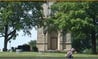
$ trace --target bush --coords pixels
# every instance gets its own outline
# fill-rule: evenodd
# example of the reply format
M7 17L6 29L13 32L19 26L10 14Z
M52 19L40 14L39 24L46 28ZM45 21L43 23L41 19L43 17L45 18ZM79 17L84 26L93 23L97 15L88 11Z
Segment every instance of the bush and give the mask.
M98 45L96 48L98 54Z
M92 50L90 49L85 49L83 52L83 53L90 54L92 53Z
M30 51L30 46L26 44L22 45L20 45L15 49L21 49L23 51Z
M35 45L33 48L32 46L32 51L37 52L38 52L38 49Z

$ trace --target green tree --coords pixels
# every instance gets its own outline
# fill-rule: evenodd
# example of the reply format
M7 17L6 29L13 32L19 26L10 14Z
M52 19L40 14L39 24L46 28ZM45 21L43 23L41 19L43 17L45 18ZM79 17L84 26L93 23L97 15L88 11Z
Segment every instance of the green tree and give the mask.
M7 51L7 44L10 39L15 39L15 38L17 35L17 31L24 30L22 31L28 35L32 34L30 32L30 30L34 27L36 27L41 25L42 23L41 18L42 20L41 8L42 10L41 5L41 3L37 2L0 2L0 33L1 37L4 37L4 51Z
M30 46L35 47L36 47L36 40L31 40L29 43Z
M53 14L48 22L51 21L52 21L52 24L56 26L53 26L57 28L60 29L58 30L63 29L64 32L70 32L71 31L73 33L78 33L78 35L84 34L89 35L91 34L92 46L92 51L95 55L96 53L96 45L95 30L95 21L97 17L98 19L98 10L97 12L98 8L98 2L57 2L59 3L54 3L52 7L51 6L52 12ZM88 37L87 35L86 37Z
M38 49L36 45L36 40L31 40L29 43L30 47L31 45L32 51L37 52L38 52Z

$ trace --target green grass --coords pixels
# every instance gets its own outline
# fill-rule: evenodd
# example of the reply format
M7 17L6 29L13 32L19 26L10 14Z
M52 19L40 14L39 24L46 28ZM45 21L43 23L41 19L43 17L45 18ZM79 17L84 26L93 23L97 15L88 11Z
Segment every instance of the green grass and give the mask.
M5 57L5 58L8 57L18 57L16 58L21 57L25 57L23 58L27 57L25 58L32 57L65 57L65 53L44 53L32 52L22 52L18 53L14 52L0 52L0 58ZM98 59L98 55L85 54L73 54L74 57L97 57Z

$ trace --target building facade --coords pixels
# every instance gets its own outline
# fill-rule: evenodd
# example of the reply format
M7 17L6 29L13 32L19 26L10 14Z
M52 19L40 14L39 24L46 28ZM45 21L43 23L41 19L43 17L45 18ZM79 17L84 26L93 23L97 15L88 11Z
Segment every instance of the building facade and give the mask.
M62 31L56 31L54 30L50 31L46 31L44 34L45 29L42 27L40 28L38 28L37 33L37 47L39 51L47 51L51 50L60 51L67 50L71 49L71 33L69 32L64 35ZM44 2L43 7L44 18L46 18L50 15L51 11L51 9L50 8L53 3L51 2L47 2L49 3L45 3Z

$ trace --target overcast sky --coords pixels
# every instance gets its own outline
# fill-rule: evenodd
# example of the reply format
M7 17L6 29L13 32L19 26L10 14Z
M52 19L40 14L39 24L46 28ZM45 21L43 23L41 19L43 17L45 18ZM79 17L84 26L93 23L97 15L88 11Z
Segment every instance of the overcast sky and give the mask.
M29 40L37 40L37 30L35 30L34 27L31 31L32 34L31 37L27 36L28 35L24 36L22 31L20 31L18 36L17 36L16 40L11 40L11 44L10 45L8 41L8 49L10 49L10 47L17 47L18 45L27 44L29 42L31 41ZM3 38L0 38L0 49L2 49L4 45L4 42Z

